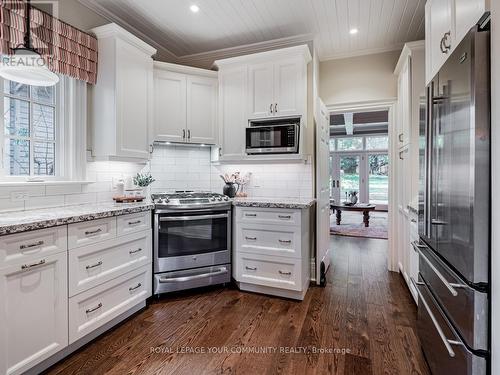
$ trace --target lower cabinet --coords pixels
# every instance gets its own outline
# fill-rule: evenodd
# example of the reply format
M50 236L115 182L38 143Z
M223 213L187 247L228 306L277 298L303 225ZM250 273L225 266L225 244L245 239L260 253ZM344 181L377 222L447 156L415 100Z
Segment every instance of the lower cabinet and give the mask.
M67 279L67 254L65 248L63 252L47 256L32 255L28 256L19 263L0 268L0 373L9 375L22 373L56 353L68 345L68 302Z
M82 293L69 299L69 342L72 343L90 333L128 310L151 295L151 285L152 281L151 268L150 264L125 274L119 277Z
M76 223L68 225L13 234L0 237L0 374L20 374L29 370L39 372L51 365L57 359L82 345L92 336L77 342L97 329L121 316L126 316L128 311L139 306L152 294L152 241L150 211L145 212Z
M308 288L310 277L310 230L310 209L259 208L249 207L236 207L234 211L234 234L235 242L233 250L233 277L241 290L249 291L302 300Z

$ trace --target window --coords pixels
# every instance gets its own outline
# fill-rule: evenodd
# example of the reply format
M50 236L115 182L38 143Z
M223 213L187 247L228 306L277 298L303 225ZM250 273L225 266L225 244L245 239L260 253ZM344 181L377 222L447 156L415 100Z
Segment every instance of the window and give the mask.
M342 138L338 138L337 143L337 149L340 151L345 151L362 150L363 148L363 138L361 137L346 137Z
M30 86L7 80L0 80L0 85L2 94L3 114L3 167L5 176L56 176L58 165L58 142L60 138L57 120L58 102L56 93L58 87L42 87Z
M388 136L369 136L367 137L366 138L366 149L369 150L384 150L388 149Z

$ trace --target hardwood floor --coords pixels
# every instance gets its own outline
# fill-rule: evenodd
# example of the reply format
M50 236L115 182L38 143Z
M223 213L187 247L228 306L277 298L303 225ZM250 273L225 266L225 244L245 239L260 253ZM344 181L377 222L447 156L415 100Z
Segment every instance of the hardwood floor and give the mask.
M199 292L178 294L154 302L146 309L47 371L48 374L220 374L343 374L347 375L406 374L429 374L416 334L416 308L400 274L386 272L386 240L332 236L332 266L329 271L325 288L311 286L303 302L294 301L241 292L233 288L213 288ZM241 352L251 350L262 352Z

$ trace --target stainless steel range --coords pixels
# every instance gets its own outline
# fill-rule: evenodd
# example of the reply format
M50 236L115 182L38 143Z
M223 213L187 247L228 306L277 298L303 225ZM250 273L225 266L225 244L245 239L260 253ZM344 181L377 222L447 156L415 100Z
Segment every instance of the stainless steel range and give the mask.
M183 191L170 194L166 193L152 195L152 199L155 204L154 217L154 294L169 292L229 282L231 275L231 209L232 205L228 197L219 194L199 192Z

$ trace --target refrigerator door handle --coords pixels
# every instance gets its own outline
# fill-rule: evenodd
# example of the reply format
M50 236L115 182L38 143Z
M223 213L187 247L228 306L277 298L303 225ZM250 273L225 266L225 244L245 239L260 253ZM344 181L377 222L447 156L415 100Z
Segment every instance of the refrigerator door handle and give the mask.
M427 248L427 246L421 245L415 240L412 244L414 249L422 258L434 272L453 296L455 297L459 295L455 288L462 288L466 285L454 283L450 283L432 263L426 255L422 252L422 248Z
M418 286L425 286L425 283L421 282L416 282L411 276L410 278L411 282L414 286L417 292L420 301L424 306L428 314L432 321L434 326L447 350L450 357L455 357L455 353L451 345L462 345L462 343L458 341L448 339L443 331L436 318L432 312L427 302L420 291Z

